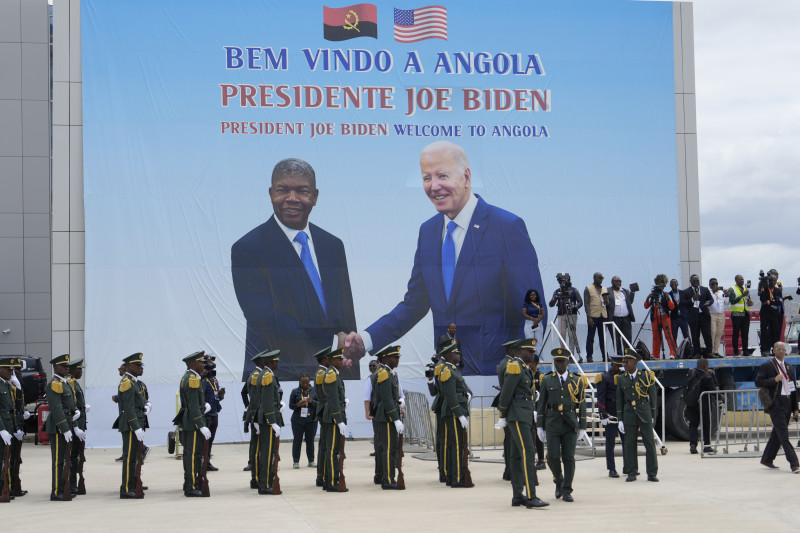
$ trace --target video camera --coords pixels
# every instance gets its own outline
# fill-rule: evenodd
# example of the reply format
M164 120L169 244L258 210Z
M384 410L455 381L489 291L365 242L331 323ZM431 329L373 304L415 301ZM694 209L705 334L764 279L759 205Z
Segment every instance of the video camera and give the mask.
M439 360L439 356L435 355L431 357L431 362L425 366L426 369L424 373L425 377L429 379L433 378L434 376L435 367Z
M572 287L570 275L569 273L557 273L556 276L559 286L562 291L566 291Z
M213 358L206 358L204 363L204 367L206 371L206 375L209 377L216 377L216 364Z

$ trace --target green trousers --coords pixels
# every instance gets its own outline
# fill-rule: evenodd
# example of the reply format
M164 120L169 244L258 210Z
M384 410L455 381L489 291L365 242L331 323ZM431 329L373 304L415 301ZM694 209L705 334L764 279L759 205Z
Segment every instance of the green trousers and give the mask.
M556 486L561 488L563 493L571 494L573 490L572 483L575 471L575 450L577 442L577 431L567 427L564 431L560 432L547 430L546 434L547 456L547 463L553 475L553 480ZM563 474L562 471L562 461L563 463Z
M319 461L325 463L323 474L323 485L326 489L336 487L339 480L339 468L340 438L341 434L337 425L332 423L322 423L321 435L324 434L325 441L321 456L318 457Z
M451 485L456 484L463 484L465 479L465 474L463 466L464 438L464 430L455 416L443 417L443 423L445 427L445 434L444 439L446 454L445 452L444 468L447 479Z
M67 459L67 443L62 433L58 433L50 436L51 456L51 495L56 495L63 494L64 490L64 475L63 477L65 462Z
M183 448L183 458L184 480L183 488L184 492L192 490L200 490L199 477L202 461L205 439L199 430L189 431L182 430L181 433L181 441Z
M258 444L259 450L258 465L259 469L258 480L259 489L265 489L272 488L275 473L273 469L276 442L275 433L270 424L260 424L259 442Z
M623 474L638 473L638 456L637 443L638 435L641 434L646 453L646 470L648 476L656 476L658 471L657 454L652 423L644 423L633 413L630 414L626 413L623 418L626 431L624 435L624 457Z
M377 431L376 436L378 449L376 455L380 466L381 484L392 484L396 483L397 454L398 438L397 431L393 422L377 422Z
M531 431L532 427L530 423L512 421L505 427L508 431L509 449L509 456L508 460L510 471L513 494L515 498L523 496L523 488L528 499L535 498L535 487L537 480L535 465L536 450Z

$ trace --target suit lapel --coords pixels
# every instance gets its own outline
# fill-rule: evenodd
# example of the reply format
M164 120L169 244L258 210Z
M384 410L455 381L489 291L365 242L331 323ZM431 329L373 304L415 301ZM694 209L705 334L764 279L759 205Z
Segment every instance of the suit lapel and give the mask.
M488 221L488 205L483 199L478 196L478 203L476 207L467 229L465 238L460 251L456 266L451 292L451 299L447 306L452 304L455 300L452 296L458 291L466 276L466 274L471 268L474 262L475 252L480 245L482 239L486 232Z

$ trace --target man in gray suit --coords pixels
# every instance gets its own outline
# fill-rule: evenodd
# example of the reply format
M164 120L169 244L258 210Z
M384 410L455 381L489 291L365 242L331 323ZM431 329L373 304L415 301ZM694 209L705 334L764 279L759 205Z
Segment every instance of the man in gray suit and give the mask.
M635 320L632 304L635 296L635 293L623 288L620 276L614 276L612 279L612 285L608 290L609 296L606 307L608 316L617 326L628 341L631 342L632 336L632 324ZM622 340L619 335L615 330L614 335L614 343L618 356L623 353L624 345Z

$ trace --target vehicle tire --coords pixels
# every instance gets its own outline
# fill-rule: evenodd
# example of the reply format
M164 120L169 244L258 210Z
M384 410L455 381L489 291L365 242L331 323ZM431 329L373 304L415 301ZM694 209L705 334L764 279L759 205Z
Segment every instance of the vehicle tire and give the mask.
M175 437L175 432L171 430L168 434L168 453L171 455L175 453L176 442Z
M666 428L669 433L680 440L689 441L690 436L689 431L689 423L686 414L686 405L683 397L685 390L682 386L681 388L673 389L668 396L665 404ZM719 429L719 417L715 414L711 421L710 429L713 440Z

